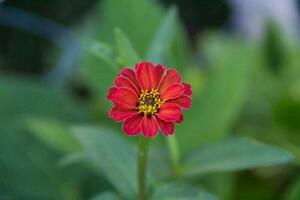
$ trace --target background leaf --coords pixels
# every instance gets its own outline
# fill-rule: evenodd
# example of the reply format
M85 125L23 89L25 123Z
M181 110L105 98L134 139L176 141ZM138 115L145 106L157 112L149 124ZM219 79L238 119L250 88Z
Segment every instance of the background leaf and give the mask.
M137 154L134 148L123 140L121 137L116 135L107 129L102 128L84 127L74 127L72 130L78 140L82 145L89 159L98 169L100 174L106 177L109 182L125 197L129 199L134 198L137 193L137 175L137 171L136 160Z
M78 122L82 122L86 120L86 111L79 106L80 104L74 102L64 90L50 87L44 83L33 79L25 78L21 79L16 77L13 79L8 76L6 77L1 76L0 79L0 127L1 131L0 138L0 197L22 199L77 199L78 193L76 184L68 177L69 172L63 170L56 165L59 159L58 151L52 151L52 148L48 148L39 139L49 137L43 135L46 131L48 134L51 130L45 130L46 127L41 127L42 124L35 124L37 129L40 138L37 140L37 135L29 134L27 123L28 118L41 119L47 119L52 122L53 118L55 122L59 121L62 126L67 123ZM60 144L60 147L69 149L67 143L55 139L59 138L54 138L47 144ZM61 129L51 129L56 132Z
M93 93L98 96L99 92L103 95L111 84L114 77L118 72L119 68L115 60L116 55L111 46L110 46L103 42L98 40L85 39L89 36L82 36L82 41L84 48L82 59L80 61L80 71L83 77L87 84L91 89Z
M135 50L131 43L127 37L123 32L121 29L117 28L115 31L115 36L117 47L119 54L118 61L124 66L133 66L137 63L141 61L141 59Z
M0 120L5 121L9 121L13 119L28 116L46 116L49 118L53 118L60 119L64 121L85 121L87 116L86 117L86 112L78 102L74 102L70 97L67 92L61 89L53 88L47 85L43 82L32 79L26 78L13 78L0 76L0 97L1 95L0 104Z
M111 192L104 192L100 194L91 199L92 200L120 200L120 199L115 193Z
M84 44L85 50L90 53L96 56L110 66L112 71L117 71L115 60L115 53L113 47L107 43L106 43L99 41L89 41L89 43Z
M204 145L198 149L193 151L187 155L184 159L184 174L190 176L213 172L227 171L242 170L260 167L271 166L280 164L284 164L288 163L292 161L293 157L290 153L283 150L279 148L249 140L249 139L236 138L232 138L218 142L214 144L210 144Z
M207 192L202 189L192 186L186 184L176 183L170 183L172 184L159 185L155 191L153 197L150 199L155 200L188 200L217 200L213 195Z
M146 56L146 60L156 63L166 63L166 61L167 53L171 45L171 43L174 38L176 31L176 27L177 23L176 19L177 15L177 11L175 7L171 7L167 12L165 17L158 29L152 41Z
M177 136L178 136L181 149L185 152L200 144L222 138L228 134L232 124L237 117L246 97L246 90L250 72L249 63L252 54L251 49L243 44L229 42L229 44L222 44L219 50L213 54L214 58L211 62L211 71L202 91L200 96L193 96L193 100L192 109L185 112L185 121L181 126L177 126Z
M47 148L44 145L22 129L22 127L17 127L15 122L11 121L12 122L6 122L5 125L1 123L0 145L0 199L27 199L43 199L47 200L60 199L77 199L78 195L78 189L68 176L69 172L57 167L55 164L58 160L58 155Z
M28 127L28 131L45 143L49 145L52 148L61 152L67 153L71 153L81 148L79 144L70 133L68 126L64 123L60 121L52 119L32 118L27 118L25 122L27 127Z
M300 197L300 181L299 177L297 178L296 178L288 192L285 199L288 200L298 200Z
M126 34L133 45L137 50L137 52L144 56L149 45L155 32L161 21L163 15L163 11L159 5L154 1L145 1L125 0L121 1L117 0L105 0L95 9L95 19L100 19L94 23L99 23L94 28L95 37L100 39L104 41L113 42L114 39L112 34L117 26ZM137 17L142 16L144 17Z

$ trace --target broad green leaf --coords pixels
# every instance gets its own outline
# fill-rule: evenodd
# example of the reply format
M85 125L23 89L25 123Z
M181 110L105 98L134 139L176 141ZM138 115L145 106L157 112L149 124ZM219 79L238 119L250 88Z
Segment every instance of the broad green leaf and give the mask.
M88 127L73 127L72 130L76 137L83 147L89 159L97 168L100 174L104 176L125 198L132 199L137 193L137 175L136 177L137 172L136 161L137 153L133 147L127 143L119 136L115 134L111 131L107 129L102 128Z
M179 72L183 73L190 65L191 56L190 54L191 52L188 40L186 30L185 32L184 27L182 24L178 23L180 25L178 25L176 30L176 34L172 42L167 64L172 67L176 68Z
M122 0L124 1L116 0L103 0L99 5L95 11L97 20L95 20L96 26L94 26L95 36L103 41L112 42L114 41L114 37L113 33L116 27L119 27L127 36L132 43L132 45L136 48L138 53L143 56L147 49L155 32L161 21L163 14L161 7L154 1L150 1Z
M186 151L202 143L210 142L223 137L228 134L233 123L237 117L246 97L246 91L251 67L250 65L252 57L252 52L249 47L239 43L229 42L231 43L222 45L210 61L211 65L211 71L200 95L200 96L193 95L193 101L192 108L185 112L185 120L183 124L177 128L177 134L182 150Z
M103 42L92 41L85 45L86 46L85 49L98 57L110 65L112 71L117 71L117 66L115 62L115 52L114 52L112 47L108 44Z
M203 189L188 185L179 183L173 183L171 184L159 185L155 191L151 199L154 200L216 200L216 198L211 194L203 190Z
M120 68L115 61L115 56L113 52L110 52L109 47L105 46L104 43L95 42L97 43L93 42L88 43L83 53L83 57L80 62L80 69L83 76L85 80L92 89L95 94L99 98L99 93L103 95L103 97L106 92L108 87L112 85L114 77L116 76Z
M30 118L25 120L25 122L27 126L30 133L31 133L46 144L48 144L50 147L62 152L66 153L70 153L80 149L80 145L79 144L70 133L70 131L67 124L63 122L56 120L50 119L34 118Z
M139 56L143 59L147 53L149 47L153 41L154 36L162 22L165 11L154 1L148 1L125 0L121 1L117 0L104 0L97 5L93 11L93 14L86 19L86 23L77 28L79 36L86 35L86 38L93 38L94 41L102 41L109 44L113 44L115 40L114 33L115 28L118 27L122 30L129 40ZM95 94L99 95L99 90L104 94L109 86L111 85L117 72L112 72L111 70L112 66L98 57L88 52L84 52L83 58L79 68L83 75L83 76L92 88ZM168 42L174 33L177 39L171 45L172 50L169 56L173 59L167 64L172 64L173 67L184 67L187 62L187 56L188 52L183 30L178 30L177 24L173 33L170 28L168 38L163 42L165 46L167 40ZM121 60L121 64L128 66L132 64L133 60L128 63L122 63L126 61Z
M62 167L66 167L75 163L82 162L82 161L86 161L87 156L86 155L84 152L80 151L81 152L76 152L68 154L60 159L58 163L58 166Z
M71 179L67 177L68 172L64 171L56 166L58 155L47 148L39 141L31 135L24 131L15 121L5 122L5 126L1 120L0 125L1 129L0 138L0 197L6 197L3 199L43 199L47 200L60 199L77 199L78 193L76 186L72 183Z
M141 59L135 50L131 43L127 37L123 32L121 29L117 28L115 31L115 35L117 48L119 53L118 62L122 64L123 65L130 66L134 66L136 63L141 61Z
M101 41L107 44L114 44L116 38L114 34L116 27L120 28L128 38L139 55L144 56L154 34L156 29L159 25L163 13L160 7L154 1L118 0L105 0L98 3L92 11L92 13L86 20L86 22L79 27L77 27L78 34L82 42L86 47L93 46L89 41L91 37L93 41ZM121 66L115 65L100 58L89 51L84 51L80 65L80 70L88 84L93 90L94 95L98 98L100 92L104 97L108 87L112 85L114 77L116 76ZM129 62L124 64L128 66Z
M174 39L175 34L177 30L177 22L176 20L177 12L176 8L172 7L167 11L167 12L165 17L157 31L153 39L146 56L146 60L156 63L165 63L168 51L171 46L172 39Z
M292 161L293 157L290 153L284 150L270 145L264 144L254 141L248 139L238 138L232 138L230 139L224 140L216 143L204 145L198 149L195 150L186 155L184 159L184 169L183 175L190 176L197 175L211 172L230 171L250 169L253 168L270 166L288 163Z
M10 121L11 119L23 117L28 116L46 116L49 118L54 118L59 119L65 121L84 121L86 118L86 113L80 104L74 102L70 97L67 92L67 91L54 88L47 86L46 83L32 79L23 79L16 77L12 78L0 76L0 121L5 120Z
M287 193L285 200L299 200L300 198L300 181L299 176L294 183L293 181L293 185L292 183L291 187Z
M5 196L12 199L76 199L77 193L76 188L70 180L66 176L66 172L57 167L58 154L48 148L40 141L35 136L28 134L28 128L24 122L28 117L33 117L36 119L54 119L62 123L82 122L86 120L86 113L80 104L73 102L65 90L61 90L49 87L43 82L31 79L21 79L17 77L12 78L0 76L0 127L1 131L0 136L0 197Z
M97 195L93 198L90 200L121 200L121 198L119 196L112 192L104 192L102 193L101 193Z
M167 57L173 40L175 35L178 31L177 27L178 28L176 19L177 15L177 11L175 7L171 7L167 12L164 19L158 29L149 48L146 56L146 60L156 63L166 63ZM176 165L176 159L177 155L174 155L174 152L178 151L177 146L172 148L171 143L168 143L169 147L169 149L172 149L171 154L173 165Z
M219 172L221 173L215 173L207 175L209 176L202 177L204 180L201 182L202 186L208 190L220 199L225 200L230 200L234 199L234 197L236 190L236 181L237 173Z
M82 55L80 61L80 71L88 85L92 90L93 94L98 98L100 92L104 96L107 89L112 83L114 77L115 77L119 70L116 60L116 53L112 42L105 41L98 37L95 36L100 34L94 32L96 27L92 24L99 24L99 21L95 22L94 18L87 18L88 26L84 24L78 27L77 28L77 34L83 50Z

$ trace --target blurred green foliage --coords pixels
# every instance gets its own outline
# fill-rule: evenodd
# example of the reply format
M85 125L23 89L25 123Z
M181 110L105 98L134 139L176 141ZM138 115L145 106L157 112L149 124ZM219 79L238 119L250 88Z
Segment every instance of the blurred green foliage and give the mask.
M103 0L97 4L83 21L75 25L73 29L83 48L83 55L78 69L63 88L53 88L35 77L21 77L1 71L0 86L0 199L88 199L97 200L136 199L137 192L136 173L136 138L125 137L119 125L108 119L107 112L110 106L105 98L106 92L121 67L132 66L140 60L146 60L164 63L181 71L185 80L193 84L193 102L192 109L185 112L185 123L178 125L172 140L161 136L157 137L151 146L148 190L150 199L157 200L181 199L222 200L260 200L273 199L294 200L299 199L300 127L300 47L279 28L271 24L265 37L262 42L247 41L221 32L209 32L200 36L196 45L192 48L178 16L178 10L174 6L166 9L155 1L115 0ZM89 95L83 95L77 91L76 85L83 86ZM1 70L6 64L0 61ZM49 53L49 61L53 54Z

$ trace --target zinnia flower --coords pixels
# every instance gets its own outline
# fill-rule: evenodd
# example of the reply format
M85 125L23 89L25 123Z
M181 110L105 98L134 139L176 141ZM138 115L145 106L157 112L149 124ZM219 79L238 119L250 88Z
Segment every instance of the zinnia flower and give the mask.
M174 123L181 123L183 120L182 109L189 109L192 102L190 95L192 94L191 85L187 83L183 83L178 72L172 68L168 69L163 65L159 64L155 66L149 62L141 62L135 65L135 70L128 68L123 68L115 79L114 82L114 86L109 89L107 98L113 102L114 106L109 112L109 116L118 122L123 121L123 129L126 134L132 136L143 133L145 137L155 137L160 129L163 134L167 136L174 134Z

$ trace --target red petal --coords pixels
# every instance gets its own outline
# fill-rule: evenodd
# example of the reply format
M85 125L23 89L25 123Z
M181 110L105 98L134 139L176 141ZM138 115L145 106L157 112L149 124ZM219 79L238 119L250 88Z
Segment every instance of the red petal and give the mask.
M136 107L138 103L138 97L135 92L127 88L121 87L122 88L117 88L111 96L112 96L111 99L115 105L121 108L126 109L136 109Z
M179 123L182 123L184 119L183 115L182 113L177 121L174 122L181 124Z
M140 89L139 85L136 79L136 76L135 71L129 68L123 68L122 70L121 68L120 75L121 75L127 78L135 85L137 89Z
M152 63L148 62L141 62L136 65L136 78L141 88L141 89L146 90L146 89L149 90L156 88L158 81L158 77L156 69Z
M134 109L130 110L125 110L121 108L115 106L115 107L112 108L109 113L109 116L114 119L114 120L118 122L118 121L122 121L135 114L138 113L137 110Z
M184 94L190 96L192 94L191 85L188 83L181 83L183 84L185 89Z
M112 87L108 89L107 99L111 100L112 98L113 93L114 94L117 89L116 87Z
M158 82L156 87L157 89L159 85L162 80L162 78L165 72L166 67L164 65L158 64L157 66L156 64L157 77L158 77L157 81L158 79L157 83Z
M114 82L117 87L126 87L136 92L136 93L138 96L140 92L139 91L131 81L127 78L123 76L118 76L115 80Z
M189 109L191 106L192 100L189 96L185 95L183 95L178 98L167 101L171 103L175 103L177 104L181 107L185 109Z
M161 93L167 88L175 83L179 83L181 80L181 78L177 71L173 69L169 69L166 74L163 78L160 84L159 88L159 92Z
M169 122L173 122L178 120L180 116L182 111L179 105L178 105L174 103L165 103L160 107L159 111L156 114L156 116L165 121Z
M142 131L145 137L155 137L157 134L158 130L158 126L156 120L156 118L152 116L151 117L147 116L144 116L143 119L141 126Z
M174 99L179 97L183 94L184 90L184 86L180 83L176 83L172 85L167 88L160 94L160 98L164 101L166 101L170 99Z
M173 135L175 128L175 127L173 122L167 122L162 120L158 118L157 117L157 121L160 129L163 134L167 136L169 135Z
M139 113L137 114L136 114L126 119L123 124L123 129L126 134L132 136L136 135L140 133L141 133L141 123L143 118L141 114Z

